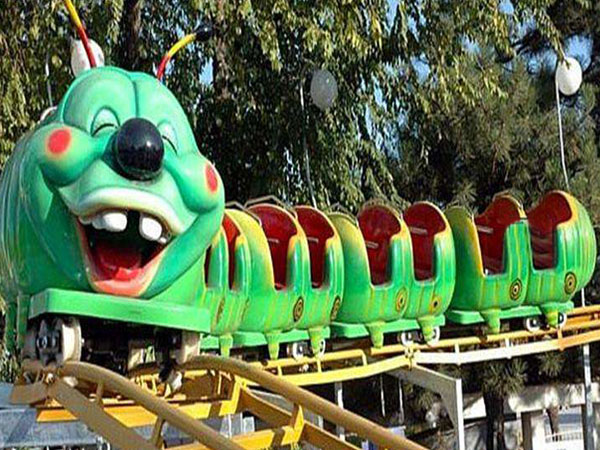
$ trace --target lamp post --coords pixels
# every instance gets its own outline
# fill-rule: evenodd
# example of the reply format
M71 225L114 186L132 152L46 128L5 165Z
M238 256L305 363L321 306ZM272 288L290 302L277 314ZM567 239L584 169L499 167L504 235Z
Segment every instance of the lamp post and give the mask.
M571 57L567 57L558 63L555 74L555 86L557 109L559 132L559 137L562 169L567 189L570 189L566 165L564 146L560 101L560 94L567 96L574 95L580 88L582 81L582 70L580 65L576 59Z
M337 83L332 73L326 69L318 69L313 72L310 87L310 95L313 102L321 111L328 111L335 102L338 92ZM305 107L303 81L304 83L304 77L302 72L299 84L299 92L302 115L302 142L304 153L304 159L306 179L313 207L317 206L311 177L310 164L310 160L306 138L306 121L307 117Z
M567 96L575 95L580 88L582 81L582 70L580 65L576 59L571 57L567 57L557 64L555 75L555 85L561 157L561 162L564 178L568 190L569 184L565 158L560 101L560 94ZM594 427L592 395L591 388L591 377L590 354L589 344L582 345L582 358L584 373L584 404L582 414L583 417L584 445L585 450L591 450L595 448L594 445L593 427ZM584 289L581 290L581 300L582 306L585 306L585 296Z

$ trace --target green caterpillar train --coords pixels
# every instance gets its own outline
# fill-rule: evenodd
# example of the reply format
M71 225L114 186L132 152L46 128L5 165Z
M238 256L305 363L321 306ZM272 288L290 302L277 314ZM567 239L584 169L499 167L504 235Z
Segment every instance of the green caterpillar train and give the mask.
M215 168L199 151L186 115L173 94L154 76L101 66L79 74L56 108L19 142L3 172L0 187L0 290L7 304L5 338L10 350L22 357L61 362L74 358L132 368L143 350L153 346L159 360L185 362L202 351L218 351L224 355L253 348L266 350L272 359L287 351L296 356L304 348L316 355L324 353L328 340L369 338L375 347L383 346L386 336L397 336L407 346L416 339L435 343L445 323L484 324L488 333L498 333L504 319L523 318L527 329L564 326L573 295L589 282L596 262L596 240L588 213L568 192L550 192L528 211L509 194L499 194L480 216L455 206L443 212L432 203L418 202L401 212L383 202L368 202L355 217L340 211L324 212L309 206L290 207L271 201L258 201L244 207L225 208L224 187Z

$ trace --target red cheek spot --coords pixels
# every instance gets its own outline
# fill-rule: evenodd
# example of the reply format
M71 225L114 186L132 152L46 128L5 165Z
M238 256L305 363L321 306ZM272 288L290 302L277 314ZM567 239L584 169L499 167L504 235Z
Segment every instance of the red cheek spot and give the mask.
M49 151L53 154L57 155L61 154L68 149L71 139L71 134L69 130L65 129L59 129L52 132L49 137L47 143L47 147Z
M214 193L217 190L218 186L218 179L215 171L211 164L207 164L205 167L205 172L206 180L209 190Z

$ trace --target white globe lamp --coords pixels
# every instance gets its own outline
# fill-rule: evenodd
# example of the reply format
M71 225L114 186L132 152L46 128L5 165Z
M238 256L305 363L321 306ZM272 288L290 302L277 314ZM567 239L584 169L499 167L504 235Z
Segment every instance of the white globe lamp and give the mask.
M561 94L568 96L574 95L580 88L582 81L582 69L578 61L572 57L566 57L563 61L559 62L556 69L555 78L556 83Z
M325 69L317 69L313 74L310 86L310 94L313 102L318 108L324 111L328 110L334 103L337 97L338 92L337 83L332 73Z
M83 44L81 40L73 40L71 47L71 68L75 76L91 67ZM93 40L89 39L90 48L94 56L97 67L104 65L105 60L103 52L100 46Z

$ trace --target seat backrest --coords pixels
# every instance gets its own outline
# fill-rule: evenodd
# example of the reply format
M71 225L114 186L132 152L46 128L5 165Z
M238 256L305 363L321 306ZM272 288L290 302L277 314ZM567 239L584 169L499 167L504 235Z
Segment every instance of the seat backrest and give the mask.
M279 290L285 288L287 282L288 248L290 239L299 232L294 221L289 212L279 206L267 204L258 204L249 208L249 211L256 215L260 220L262 228L267 238L269 246L273 268L275 288Z
M227 241L228 259L229 269L228 274L229 288L232 289L233 287L236 266L235 247L237 238L239 237L241 233L238 227L229 215L225 212L222 225L225 232Z
M546 269L556 267L556 252L555 239L556 229L559 224L567 221L571 218L573 213L570 205L568 201L562 193L558 191L554 191L545 195L535 207L527 211L527 215L530 229L533 264L536 269Z
M366 245L370 271L371 275L371 282L375 285L383 284L389 281L388 266L390 240L393 236L401 231L401 223L398 214L390 207L383 205L367 205L361 211L358 216L359 227L362 233Z
M506 230L510 225L517 222L522 219L521 209L517 201L508 195L497 195L483 213L474 219L477 229L484 270L488 273L494 274L503 272L504 268L504 263L503 259L504 251L504 238Z
M415 276L416 280L425 280L433 278L434 274L434 238L436 234L446 229L447 225L441 211L432 204L424 202L420 202L414 204L404 211L403 216L404 220L409 228L412 244L413 260Z
M295 209L299 223L303 229L307 238L309 249L311 269L311 277L312 287L317 288L322 286L324 278L325 260L325 247L328 239L334 236L335 232L331 223L327 217L320 211L315 208L307 206L298 206Z

